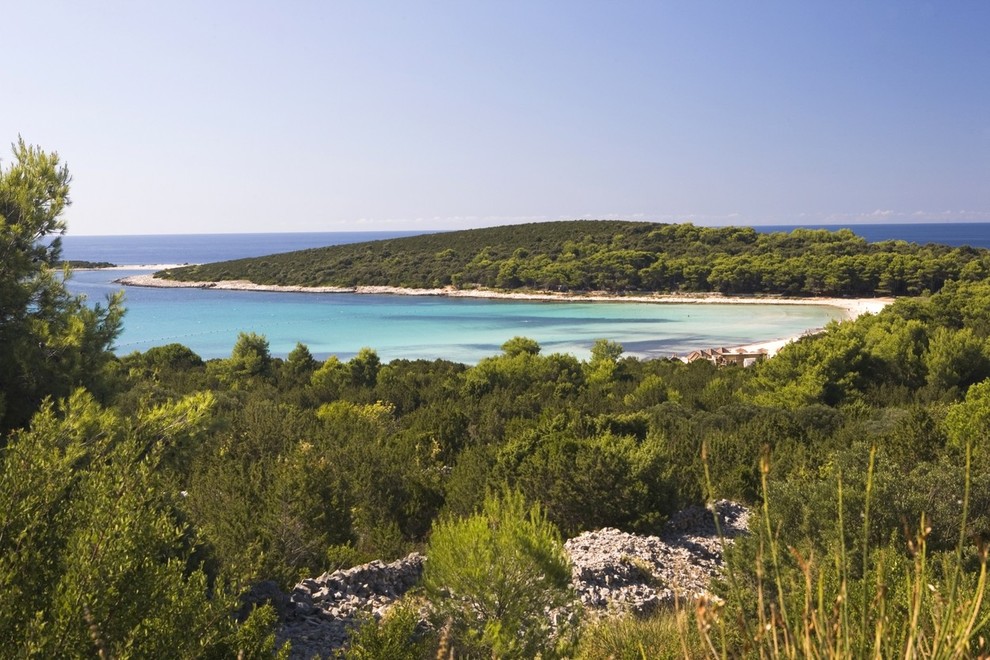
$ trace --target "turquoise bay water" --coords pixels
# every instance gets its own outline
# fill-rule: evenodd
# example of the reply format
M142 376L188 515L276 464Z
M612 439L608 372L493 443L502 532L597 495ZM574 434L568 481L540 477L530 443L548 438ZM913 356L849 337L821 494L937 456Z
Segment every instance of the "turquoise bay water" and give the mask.
M364 346L373 347L383 360L438 357L471 364L498 352L502 343L516 335L537 339L545 353L564 352L586 359L595 340L602 337L621 343L628 354L640 357L664 357L706 347L730 346L794 335L841 317L841 311L831 307L784 305L720 305L548 302L378 295L283 293L127 287L125 327L117 343L118 355L172 342L183 343L204 358L227 357L240 330L266 335L273 355L284 356L300 341L320 359L335 354L346 360ZM96 303L122 287L111 280L143 271L76 271L69 288Z
M653 357L687 353L694 349L739 345L800 334L841 316L838 309L813 306L727 305L667 305L624 303L557 303L358 295L294 294L175 289L127 288L127 312L116 352L123 354L171 342L182 342L205 358L228 356L240 330L267 335L273 354L283 356L301 341L321 359L333 353L347 359L365 345L376 349L383 359L445 358L471 364L498 351L502 343L518 334L538 340L546 352L560 351L586 358L595 339L606 338L622 343L630 355ZM316 233L126 236L65 236L63 256L68 259L131 264L198 263L284 252L312 247L410 235L418 232L326 232ZM990 247L990 223L952 224L862 225L850 227L869 241L896 239ZM137 271L77 271L69 288L96 303L121 287L111 280ZM799 225L756 228L761 231L789 231Z

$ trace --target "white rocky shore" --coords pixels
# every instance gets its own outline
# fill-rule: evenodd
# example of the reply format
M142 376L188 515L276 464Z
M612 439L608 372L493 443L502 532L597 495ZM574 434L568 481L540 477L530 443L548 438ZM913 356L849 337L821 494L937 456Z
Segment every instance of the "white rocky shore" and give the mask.
M722 538L729 541L746 532L750 510L737 503L720 500L709 510L699 506L686 509L672 517L661 536L642 536L607 528L579 535L564 544L572 562L572 584L577 605L579 601L590 615L605 616L627 612L642 614L707 595L712 579L719 574L722 564ZM292 658L330 657L347 643L348 630L369 617L379 618L420 580L426 558L416 553L388 564L379 561L301 581L287 596L271 583L258 584L245 598L248 603L271 602L280 614L280 625L277 635L279 644L292 641ZM722 537L716 530L713 511L719 516Z

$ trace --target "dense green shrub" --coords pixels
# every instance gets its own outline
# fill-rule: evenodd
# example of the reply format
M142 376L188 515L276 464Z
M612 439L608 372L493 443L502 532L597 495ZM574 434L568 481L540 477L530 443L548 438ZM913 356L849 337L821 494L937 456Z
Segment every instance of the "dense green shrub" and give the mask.
M539 505L526 506L523 495L506 490L501 495L487 498L480 513L463 518L440 521L434 528L428 548L428 560L424 581L435 608L438 622L452 620L455 647L460 654L518 658L551 657L566 638L564 629L552 631L548 611L563 606L572 596L569 590L570 566L557 530L546 518Z

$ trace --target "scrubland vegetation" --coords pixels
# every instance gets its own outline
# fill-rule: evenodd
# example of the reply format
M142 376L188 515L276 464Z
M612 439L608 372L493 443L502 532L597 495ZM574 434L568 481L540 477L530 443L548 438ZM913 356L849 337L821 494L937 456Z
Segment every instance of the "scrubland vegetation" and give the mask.
M258 580L275 579L284 587L327 570L423 549L437 557L417 598L434 604L435 626L418 636L408 608L360 631L350 652L355 657L503 656L644 657L974 657L986 652L985 549L990 529L990 287L978 272L986 258L975 251L887 245L907 260L923 254L968 259L948 281L919 281L915 288L938 292L899 300L877 315L828 326L824 334L792 344L766 362L747 369L625 358L617 344L602 340L588 361L543 352L532 339L510 338L500 352L471 367L442 360L381 362L371 347L350 360L316 360L302 344L284 359L271 356L264 337L243 334L227 359L205 361L177 343L117 358L109 351L121 320L119 300L96 312L68 295L51 269L59 255L37 239L60 232L68 178L55 157L20 145L0 180L0 407L3 431L0 476L0 638L13 657L269 657L275 653L269 607L236 617L239 593ZM651 534L679 507L715 497L735 498L759 510L751 536L736 541L719 597L651 617L577 622L566 636L546 632L542 609L562 602L560 538L605 525ZM840 255L869 262L872 249L843 231L834 237L810 233L834 265ZM720 241L765 246L767 259L788 260L785 236L757 239L746 230L712 230ZM686 253L708 229L623 230L647 243L653 232L682 232ZM530 590L507 599L495 589L514 589L522 579ZM507 561L502 574L492 567L493 552ZM857 265L853 280L875 277Z

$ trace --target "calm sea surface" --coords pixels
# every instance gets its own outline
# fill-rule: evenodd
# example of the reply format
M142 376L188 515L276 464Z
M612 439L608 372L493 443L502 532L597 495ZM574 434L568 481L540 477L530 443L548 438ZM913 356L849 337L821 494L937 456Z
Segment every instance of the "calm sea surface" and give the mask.
M870 242L876 242L888 240L902 240L918 244L935 243L958 247L966 245L982 248L990 248L990 223L912 223L910 224L889 224L851 225L847 227ZM843 227L838 225L777 225L756 227L759 232L790 231L798 227L813 229L824 229L835 230Z
M373 347L385 361L398 358L444 358L472 364L498 351L501 344L517 334L537 339L545 352L568 352L584 360L596 338L607 338L622 343L628 354L649 357L686 353L697 348L737 345L794 335L842 316L838 310L824 307L767 305L669 305L626 303L566 303L335 294L301 294L127 287L125 294L128 311L116 349L120 355L172 342L183 343L205 358L226 357L241 330L265 334L274 355L284 356L300 341L320 359L335 354L346 360L364 346ZM124 265L206 262L276 253L320 246L411 235L422 232L347 232L270 234L65 237L63 255L68 260L106 261ZM871 241L892 239L990 247L990 224L958 224L950 225L871 225L852 228ZM112 280L146 269L75 271L69 288L97 303L121 288ZM791 225L758 230L790 230Z

